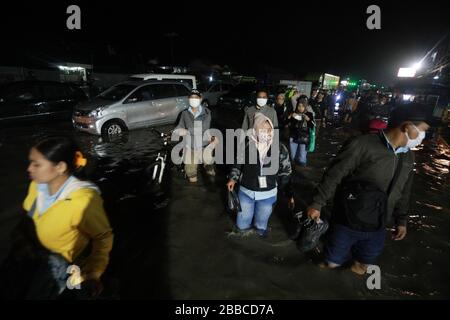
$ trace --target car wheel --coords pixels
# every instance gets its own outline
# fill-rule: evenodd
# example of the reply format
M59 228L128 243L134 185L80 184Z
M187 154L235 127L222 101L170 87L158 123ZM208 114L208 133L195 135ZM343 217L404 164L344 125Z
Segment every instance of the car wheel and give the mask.
M124 132L126 128L118 121L113 121L115 120L111 121L110 121L104 124L102 128L102 134L107 136L118 135Z

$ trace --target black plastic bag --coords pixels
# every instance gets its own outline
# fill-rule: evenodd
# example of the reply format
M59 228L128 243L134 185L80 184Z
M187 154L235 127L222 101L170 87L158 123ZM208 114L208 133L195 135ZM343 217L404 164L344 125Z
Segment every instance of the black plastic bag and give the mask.
M241 210L241 208L239 198L235 191L234 190L232 191L228 191L227 200L227 207L229 211L234 212L240 212Z
M328 229L329 225L327 221L321 219L315 220L308 217L304 218L302 212L300 212L295 215L299 222L299 225L296 233L292 239L297 241L297 248L303 253L313 250L318 245L320 238Z

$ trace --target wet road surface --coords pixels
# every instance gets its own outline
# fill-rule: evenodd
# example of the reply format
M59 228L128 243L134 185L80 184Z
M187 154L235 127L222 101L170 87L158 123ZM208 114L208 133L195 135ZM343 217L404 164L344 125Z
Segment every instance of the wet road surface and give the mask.
M133 131L114 141L106 141L100 137L73 132L69 123L60 123L1 129L0 146L0 229L0 264L8 251L8 240L19 215L29 182L26 173L28 150L39 137L53 133L74 135L84 153L88 155L87 177L99 185L105 202L105 207L115 232L115 241L110 265L104 276L105 289L102 299L161 298L188 299L342 299L350 298L365 299L417 298L430 299L450 298L450 189L449 174L450 148L435 129L427 142L416 151L416 173L411 202L411 216L407 238L399 242L388 240L379 263L382 278L380 290L369 290L366 285L367 276L357 276L346 270L323 270L316 266L315 255L301 255L289 237L294 227L284 199L280 200L270 221L271 234L267 240L254 237L239 239L228 236L234 224L234 217L225 211L224 203L227 166L219 166L217 175L213 181L202 175L196 185L188 184L181 173L174 169L168 172L167 183L161 188L150 188L145 169L161 148L160 138L149 129ZM295 181L296 200L300 207L310 201L313 190L327 165L336 154L342 142L353 133L343 128L328 128L319 132L316 152L308 155L309 168L296 168ZM241 113L224 111L219 108L213 111L215 126L222 129L239 127ZM157 128L162 131L169 131L173 126Z

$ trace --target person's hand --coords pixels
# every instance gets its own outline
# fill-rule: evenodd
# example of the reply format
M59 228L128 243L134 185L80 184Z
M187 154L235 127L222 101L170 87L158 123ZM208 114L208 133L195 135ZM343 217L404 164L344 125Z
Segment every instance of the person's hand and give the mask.
M292 210L295 208L295 202L294 197L290 197L288 203L288 207L291 211Z
M233 191L234 187L236 183L236 181L235 181L231 179L232 180L229 180L227 184L226 183L228 191L231 191L229 192Z
M315 219L315 220L320 218L320 211L311 207L308 207L307 210L307 214L309 218L314 219Z
M210 143L213 145L217 145L219 142L218 138L214 136L213 135L210 139Z
M406 226L396 226L394 233L393 231L392 239L396 241L403 240L405 237L407 233L407 229Z
M310 121L310 118L306 115L304 115L304 117L306 121Z
M89 292L92 297L96 297L100 295L102 292L104 288L102 283L100 279L91 279L87 280L82 283L82 286L86 287L87 291Z

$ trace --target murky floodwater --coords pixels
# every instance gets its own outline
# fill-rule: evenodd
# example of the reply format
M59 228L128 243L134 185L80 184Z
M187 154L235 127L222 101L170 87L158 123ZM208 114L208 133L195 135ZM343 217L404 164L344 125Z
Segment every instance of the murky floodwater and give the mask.
M227 235L233 226L234 218L225 212L223 203L226 166L220 166L216 178L212 181L201 175L198 185L188 185L177 170L168 171L168 184L159 189L150 189L145 169L161 148L161 139L150 130L133 131L114 141L105 141L100 137L74 133L68 123L2 129L0 140L0 197L1 201L0 220L2 238L7 238L17 216L28 185L26 170L28 149L36 139L47 134L60 133L74 135L89 159L87 170L88 177L100 186L105 202L105 206L116 234L110 267L104 277L106 298L167 298L191 299L229 298L284 299L315 298L450 298L450 187L449 177L450 149L435 131L427 142L417 150L416 174L411 203L411 216L407 238L400 242L387 241L380 263L382 281L380 290L369 290L366 286L366 277L358 277L347 271L333 271L318 269L314 257L301 255L288 237L293 227L284 201L280 201L270 221L271 234L268 239L251 238L230 240ZM343 140L352 134L344 129L330 128L319 132L317 151L309 155L309 168L297 171L295 177L296 197L300 205L310 201L313 189L330 160L335 156ZM238 127L241 115L215 112L215 121L218 128ZM0 262L8 246L2 240L1 251ZM171 126L157 128L162 131L169 131Z

